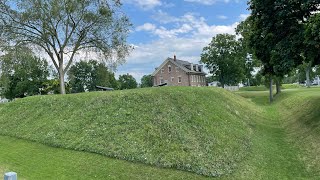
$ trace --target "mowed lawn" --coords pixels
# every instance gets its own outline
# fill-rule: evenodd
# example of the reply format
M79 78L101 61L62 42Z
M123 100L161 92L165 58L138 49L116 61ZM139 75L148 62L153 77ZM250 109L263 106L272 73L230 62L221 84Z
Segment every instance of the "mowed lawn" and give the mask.
M208 179L203 176L197 175L193 173L189 173L172 169L163 169L138 163L134 163L122 160L119 160L96 154L50 147L48 146L32 142L4 136L0 136L0 172L3 176L4 172L13 171L18 173L18 179L34 180L39 179L45 180L50 179L57 179L61 180L66 179L81 179L85 180L94 179L162 179Z
M238 163L234 170L231 174L220 177L207 177L188 172L176 170L173 168L160 168L139 163L134 163L107 157L97 154L54 148L25 140L21 140L5 136L0 136L0 171L15 171L19 173L19 178L26 179L43 179L147 179L260 179L320 179L320 173L318 169L320 166L317 154L320 153L319 140L320 103L320 88L315 88L307 89L301 88L293 90L289 89L284 91L281 95L275 98L275 102L270 106L268 102L268 92L262 91L238 92L237 94L246 98L248 102L253 104L259 109L261 109L260 113L250 124L252 131L252 135L250 141L250 148L248 153L242 161Z

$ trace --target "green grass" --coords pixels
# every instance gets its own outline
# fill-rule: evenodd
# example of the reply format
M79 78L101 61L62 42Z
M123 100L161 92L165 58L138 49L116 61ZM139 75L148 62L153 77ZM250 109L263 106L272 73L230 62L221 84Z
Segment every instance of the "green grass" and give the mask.
M284 89L291 89L302 88L305 87L299 84L282 84L281 88Z
M285 128L292 143L304 153L299 157L305 164L310 174L316 174L320 175L320 156L319 158L320 150L320 88L313 88L302 91L292 91L288 93L282 97L281 101L278 102L277 107L284 109L281 111L282 119Z
M260 86L250 86L242 87L238 90L243 91L266 91L270 90L266 87L262 85ZM304 87L298 84L282 84L281 87L281 89L293 89L302 88ZM273 88L274 92L276 89L276 88L274 85Z
M90 141L90 146L102 148L99 143L104 142L106 148L110 146L109 141L118 142L117 146L133 157L136 151L155 148L159 151L150 151L152 156L167 160L162 162L189 162L187 156L196 162L191 167L202 167L215 169L211 175L225 175L218 179L320 179L320 173L320 113L320 88L301 88L283 91L281 95L276 96L273 104L268 104L268 91L246 91L231 93L222 89L200 88L178 88L170 87L113 92L104 92L80 94L63 96L51 96L33 97L19 100L15 102L0 106L0 133L53 146L86 151L82 152L49 147L40 144L0 135L0 171L15 170L19 172L22 178L35 180L38 175L47 174L45 179L92 179L92 174L97 174L98 179L212 179L191 173L183 166L170 166L117 156L117 160L104 151L92 151L92 149L80 149L81 145L87 147L86 141ZM98 122L110 122L107 129L91 139L85 139L87 131L83 132L78 128L76 133L71 130L83 123L85 129L94 129L98 131L104 125L94 126ZM50 130L57 133L55 141L49 138L43 133ZM134 138L141 140L136 142L143 147L135 150L130 142ZM124 110L118 111L118 116L108 109L115 106ZM51 112L46 106L50 103L54 105L60 104L63 108L54 106ZM159 123L151 123L145 127L146 123L153 122L153 117L157 117ZM195 155L200 153L209 153L200 158ZM112 130L122 127L121 132ZM118 160L118 158L133 161L133 162ZM158 116L147 116L147 112ZM32 108L35 113L29 112L28 108ZM60 115L55 111L63 109ZM130 118L125 114L130 110ZM74 140L78 146L72 147ZM65 114L71 121L64 119ZM163 99L158 99L160 95L164 95ZM188 151L180 147L189 147ZM103 103L107 98L110 103ZM17 111L24 112L18 116ZM134 126L132 131L126 130ZM186 171L179 171L174 169L181 169ZM77 138L82 139L80 144ZM7 130L3 131L5 126Z
M264 86L245 86L247 87L242 87L238 90L243 91L268 91L268 88Z
M301 88L303 89L284 90L282 94L276 97L274 103L270 105L268 102L268 92L239 92L238 94L265 108L265 113L264 117L269 117L263 124L257 123L257 125L262 127L259 132L263 132L260 137L274 135L270 143L277 143L274 147L280 148L276 151L272 151L272 145L267 143L266 139L257 142L253 142L254 145L265 144L265 147L259 148L257 153L261 154L265 150L268 152L273 152L266 158L273 159L269 166L270 167L276 167L282 170L287 170L284 177L279 175L278 179L299 179L303 178L310 179L320 179L320 160L319 156L320 152L320 88ZM251 163L267 162L263 160L262 161L253 159ZM278 173L280 171L271 171L267 170L266 172L274 172ZM281 158L272 158L279 156Z
M252 132L250 124L261 110L243 98L222 89L203 88L173 87L154 88L125 91L87 93L68 95L38 96L21 99L4 105L0 107L0 134L33 141L51 146L96 153L120 159L148 164L160 167L174 168L209 176L219 176L228 174L234 171L240 161L244 159L250 150Z
M162 169L155 167L149 166L139 163L132 163L127 161L119 160L92 153L80 152L58 148L54 148L39 144L4 136L0 136L0 145L1 149L0 154L0 179L5 172L13 171L18 173L18 179L21 180L44 179L48 180L53 179L57 179L61 180L66 179L76 179L80 180L95 179L178 179L208 179L208 178L191 173L169 169Z

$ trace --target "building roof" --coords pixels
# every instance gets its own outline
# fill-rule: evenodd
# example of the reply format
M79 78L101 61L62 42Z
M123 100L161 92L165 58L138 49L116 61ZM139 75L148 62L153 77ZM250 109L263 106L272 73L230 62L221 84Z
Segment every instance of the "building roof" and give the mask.
M194 64L187 61L171 58L168 57L153 73L152 76L154 76L162 69L164 65L168 63L169 61L177 66L184 71L189 74L193 74L206 75L206 74L207 73L203 72L203 65ZM193 70L191 70L191 66L195 66L198 65L199 69L199 71L196 71L196 68L193 68Z

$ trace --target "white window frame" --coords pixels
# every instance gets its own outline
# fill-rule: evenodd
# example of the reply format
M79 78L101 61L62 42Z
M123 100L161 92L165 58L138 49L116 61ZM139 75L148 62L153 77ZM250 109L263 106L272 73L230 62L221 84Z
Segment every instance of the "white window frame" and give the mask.
M160 77L160 84L163 84L164 82L164 81L163 77Z
M168 65L168 73L171 73L172 72L172 68L171 65Z
M162 67L161 72L162 75L164 73L164 69Z
M180 76L178 76L178 83L182 83L182 77Z

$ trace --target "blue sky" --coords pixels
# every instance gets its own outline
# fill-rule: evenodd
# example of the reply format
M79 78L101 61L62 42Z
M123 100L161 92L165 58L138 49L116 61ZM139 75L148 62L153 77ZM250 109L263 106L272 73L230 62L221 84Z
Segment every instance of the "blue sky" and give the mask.
M220 33L229 33L234 34L234 29L240 21L244 19L249 13L246 0L177 0L173 1L165 0L123 0L123 10L133 23L133 27L128 39L128 43L132 44L135 48L127 58L126 64L119 66L116 75L128 73L134 76L139 83L142 76L153 72L155 68L161 64L167 57L172 57L175 53L178 59L181 59L196 63L200 60L200 55L202 50L210 41L213 36Z

